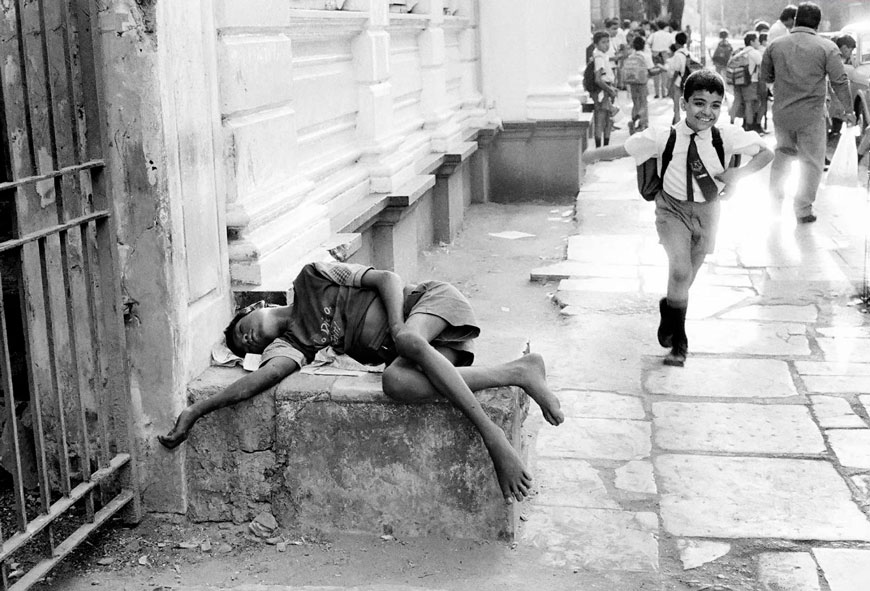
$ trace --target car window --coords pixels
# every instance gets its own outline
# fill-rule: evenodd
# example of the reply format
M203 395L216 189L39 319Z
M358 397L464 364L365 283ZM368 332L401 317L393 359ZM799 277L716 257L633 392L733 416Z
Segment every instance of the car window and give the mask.
M860 35L859 41L860 59L860 63L866 63L870 62L870 32Z

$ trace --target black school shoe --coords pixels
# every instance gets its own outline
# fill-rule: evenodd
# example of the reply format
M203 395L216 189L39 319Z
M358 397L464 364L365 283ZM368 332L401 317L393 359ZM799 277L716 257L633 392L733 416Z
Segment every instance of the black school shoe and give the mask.
M688 351L688 342L685 327L686 308L670 308L672 315L672 327L673 331L672 342L672 349L665 357L663 361L664 365L679 367L684 367Z
M659 302L660 322L657 332L657 337L658 341L662 347L667 348L672 347L673 331L673 309L667 305L667 298L661 298Z
M797 220L798 224L807 224L815 222L818 218L813 214L809 214L809 215L797 217Z

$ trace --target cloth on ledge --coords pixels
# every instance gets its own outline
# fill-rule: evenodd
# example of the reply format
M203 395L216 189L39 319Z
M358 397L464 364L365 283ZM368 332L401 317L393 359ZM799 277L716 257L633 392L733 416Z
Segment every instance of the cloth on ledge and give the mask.
M337 355L331 346L318 351L312 363L304 366L300 371L307 374L334 376L360 376L369 373L382 373L385 368L384 364L372 366L362 364L347 355ZM261 356L257 354L247 354L244 359L236 355L227 347L225 341L222 337L212 348L212 365L227 367L232 367L241 364L246 371L255 371L259 366Z

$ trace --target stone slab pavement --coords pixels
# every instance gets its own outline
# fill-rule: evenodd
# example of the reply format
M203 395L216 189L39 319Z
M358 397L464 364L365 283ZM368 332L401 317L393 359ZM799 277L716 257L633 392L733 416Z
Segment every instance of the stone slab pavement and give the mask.
M867 189L821 186L815 224L797 225L787 200L781 216L770 216L766 200L766 171L745 181L736 196L724 204L716 252L709 257L690 293L688 330L690 355L685 368L664 367L655 335L658 298L664 294L668 269L654 230L654 206L641 200L636 191L633 161L625 159L591 165L577 200L578 233L568 239L565 261L535 269L532 276L560 280L554 299L575 337L570 343L579 357L592 356L599 370L618 373L621 379L587 388L589 365L561 392L567 408L587 411L578 417L573 411L564 427L539 433L536 452L551 464L543 479L557 473L556 462L581 462L585 474L595 467L599 478L594 494L578 495L572 509L611 506L599 488L601 482L621 510L626 534L617 547L610 539L571 534L578 525L569 517L557 522L550 517L558 499L569 497L568 490L550 491L544 482L528 519L525 538L550 550L543 560L567 561L583 568L647 569L661 574L664 586L692 574L698 587L709 577L717 586L703 588L855 591L870 588L870 419L866 392L870 389L870 320L857 294L863 290L865 233L868 227ZM609 337L589 328L598 314L610 318L616 328L631 319L646 329L622 349L629 362L618 366L595 352L619 350L610 340L624 338L624 330L614 330ZM643 561L649 542L639 527L645 509L658 515L658 561ZM646 412L604 419L593 399L617 409L628 395ZM634 486L628 496L622 475L630 464L650 467L648 486ZM621 556L599 561L602 545Z

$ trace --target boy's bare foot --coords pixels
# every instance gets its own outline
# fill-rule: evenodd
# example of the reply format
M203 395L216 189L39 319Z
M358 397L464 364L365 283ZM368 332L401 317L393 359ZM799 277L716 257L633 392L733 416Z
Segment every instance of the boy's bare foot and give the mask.
M168 449L173 449L182 443L187 439L190 429L195 421L188 409L184 409L180 414L177 419L176 423L172 430L166 435L161 435L157 437L159 442Z
M554 393L550 390L546 380L546 370L543 358L539 353L529 353L516 360L517 368L519 372L517 382L525 391L540 407L546 421L556 427L563 422L565 417L559 400Z
M514 500L521 501L529 495L532 479L531 475L527 472L518 454L503 434L494 441L487 443L487 447L495 468L500 488L507 502L511 504Z

